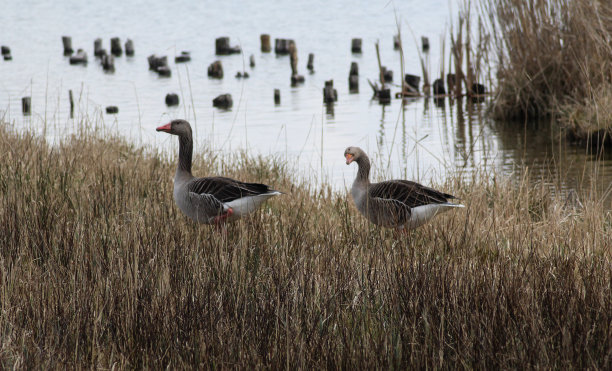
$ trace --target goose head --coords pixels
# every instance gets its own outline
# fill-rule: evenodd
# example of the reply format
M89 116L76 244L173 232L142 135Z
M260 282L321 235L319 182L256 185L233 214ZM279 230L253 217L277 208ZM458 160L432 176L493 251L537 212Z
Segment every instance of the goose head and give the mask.
M155 131L161 131L166 132L170 134L181 136L191 136L191 127L189 123L185 120L178 119L172 121L168 124L157 127Z
M349 147L345 150L344 155L346 159L346 164L348 165L352 163L353 161L357 161L363 157L366 156L364 151L360 148L351 146L353 147Z

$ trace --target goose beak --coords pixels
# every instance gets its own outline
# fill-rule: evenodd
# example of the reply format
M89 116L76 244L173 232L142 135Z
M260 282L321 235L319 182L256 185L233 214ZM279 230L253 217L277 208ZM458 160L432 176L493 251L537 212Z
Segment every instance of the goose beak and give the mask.
M353 157L355 157L351 154L347 154L345 155L346 159L346 164L348 165L353 161Z
M171 123L168 123L168 124L160 126L156 128L156 131L163 131L169 133L170 133L171 129Z

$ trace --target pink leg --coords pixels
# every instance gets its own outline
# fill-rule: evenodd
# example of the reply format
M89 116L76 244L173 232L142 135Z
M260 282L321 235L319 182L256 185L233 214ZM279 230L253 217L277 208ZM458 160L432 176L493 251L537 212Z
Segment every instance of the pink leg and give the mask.
M232 208L230 208L226 211L227 212L216 217L215 218L215 224L218 230L222 228L221 227L225 226L226 220L233 215L234 212Z

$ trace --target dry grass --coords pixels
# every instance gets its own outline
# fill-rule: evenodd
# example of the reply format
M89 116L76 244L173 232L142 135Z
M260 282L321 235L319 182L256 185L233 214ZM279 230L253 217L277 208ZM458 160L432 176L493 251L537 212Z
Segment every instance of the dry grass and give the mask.
M590 109L598 96L611 94L612 62L612 3L607 1L589 0L580 1L564 0L482 0L482 12L488 20L495 47L499 57L498 72L498 93L494 113L501 118L525 118L559 113L561 105L566 108L561 112L566 116L573 115L572 111ZM592 123L581 123L582 128ZM583 118L592 118L590 113ZM594 124L595 131L599 124Z
M612 233L611 217L602 204L584 198L585 210L567 208L541 185L491 178L485 174L465 183L457 178L439 186L460 196L468 207L442 216L413 233L409 240L395 240L391 232L368 226L345 195L292 183L291 169L275 159L255 159L242 155L222 159L197 148L196 174L221 172L247 180L267 182L290 193L267 203L256 216L231 226L225 239L210 227L191 224L173 205L171 191L174 166L166 156L136 149L119 139L103 139L86 131L54 148L32 135L11 133L3 124L0 129L0 366L4 368L116 367L121 368L245 367L358 368L424 367L433 368L609 368L612 361Z

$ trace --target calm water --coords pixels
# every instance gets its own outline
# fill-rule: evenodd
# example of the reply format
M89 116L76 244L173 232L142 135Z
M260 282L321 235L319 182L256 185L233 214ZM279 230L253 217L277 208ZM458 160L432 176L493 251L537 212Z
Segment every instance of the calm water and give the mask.
M69 117L68 89L72 89L77 101L76 118L88 117L141 143L176 150L176 139L154 130L157 126L175 118L186 118L194 124L199 146L208 145L219 151L246 149L251 153L285 157L314 182L329 181L339 188L351 183L357 169L344 165L343 149L351 144L363 147L372 157L380 174L428 181L458 170L469 176L476 168L495 167L518 178L530 167L532 176L546 178L569 188L591 187L591 180L604 190L612 178L611 162L567 145L544 123L524 126L494 123L482 118L483 105L445 101L441 108L429 99L416 99L403 105L399 99L384 107L371 100L372 93L366 79L376 80L378 71L374 43L380 39L382 64L394 71L394 82L400 82L400 53L392 48L398 19L404 39L405 72L419 74L421 70L411 29L417 38L428 35L431 46L427 62L431 74L439 69L441 40L457 7L457 1L348 1L259 2L131 1L108 0L104 2L4 0L0 17L0 44L11 46L13 62L0 61L0 115L18 127L36 130L56 140L72 132L76 122ZM290 87L290 59L260 52L259 34L270 33L274 45L274 38L293 38L297 43L300 73L307 78L302 86ZM101 37L107 50L113 36L134 40L136 56L115 58L116 72L105 74L93 54L93 39ZM86 49L89 59L88 66L71 66L62 54L61 35L72 35L73 47ZM149 70L146 56L155 53L169 56L172 78L161 78ZM214 56L214 39L220 36L229 36L233 45L241 44L243 55ZM333 79L340 98L331 112L322 104L323 81ZM352 61L359 62L360 94L349 94L347 79ZM229 112L211 107L213 97L231 92L235 104ZM207 65L218 59L222 60L225 76L221 81L207 78ZM33 116L24 118L21 113L21 96L32 96ZM363 53L357 56L349 51L352 37L363 38ZM166 93L179 93L181 104L169 109L164 102ZM173 57L184 50L191 51L192 62L175 65ZM315 53L315 73L310 75L306 69L307 53ZM118 105L119 115L104 114L106 105ZM273 89L281 89L281 104L277 107L273 101ZM235 73L246 69L250 79L235 79ZM256 68L248 67L249 55L255 55Z

